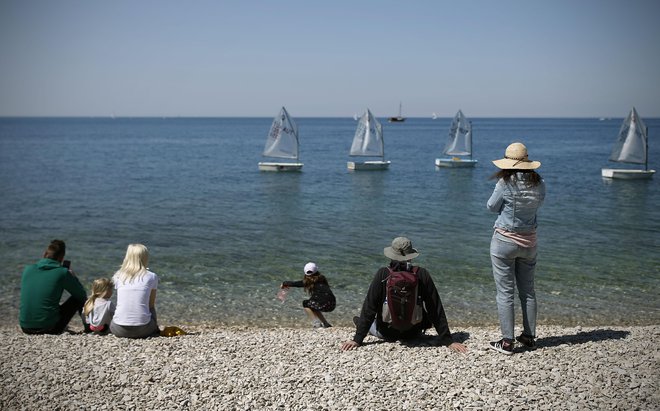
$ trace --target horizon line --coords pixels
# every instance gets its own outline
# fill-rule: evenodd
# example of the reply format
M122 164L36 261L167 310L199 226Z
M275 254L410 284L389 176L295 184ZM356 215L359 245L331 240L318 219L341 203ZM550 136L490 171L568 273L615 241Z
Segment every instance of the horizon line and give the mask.
M263 116L246 116L242 115L230 116L199 116L195 115L181 116L155 115L122 115L118 116L98 115L0 115L0 119L82 119L214 119L247 118L273 118L273 115ZM529 116L470 116L467 118L498 119L594 119L606 121L608 120L625 118L625 115L621 116L537 116L531 115ZM353 116L293 116L294 119L307 118L318 118L337 119L348 118L353 119ZM409 116L404 119L434 119L432 116ZM450 119L455 116L437 116L435 119ZM653 119L660 118L660 116L644 116L644 119ZM388 119L392 116L375 116L377 118Z

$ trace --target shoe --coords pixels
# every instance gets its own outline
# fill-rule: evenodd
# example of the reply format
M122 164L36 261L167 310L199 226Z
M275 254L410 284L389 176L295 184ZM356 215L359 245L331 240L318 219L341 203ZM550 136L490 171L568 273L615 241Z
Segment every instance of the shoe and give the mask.
M322 324L322 327L325 328L331 328L332 326L331 324L326 322L325 324Z
M353 320L354 325L357 327L359 322L359 318L358 316L354 316L352 320Z
M513 342L509 340L505 339L501 339L501 340L489 343L490 348L506 355L512 355L513 353Z
M519 335L521 336L516 337L516 340L520 343L527 349L531 350L535 350L537 348L536 345L535 338L524 334Z
M322 328L323 326L323 325L320 320L316 320L312 321L312 327L315 328Z

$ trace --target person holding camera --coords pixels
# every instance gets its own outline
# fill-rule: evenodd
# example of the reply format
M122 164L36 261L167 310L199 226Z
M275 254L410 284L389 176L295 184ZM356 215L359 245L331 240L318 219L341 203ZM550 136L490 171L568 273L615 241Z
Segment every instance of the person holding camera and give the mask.
M87 298L85 289L69 267L69 262L64 260L66 246L64 241L55 239L51 242L44 253L43 258L36 263L25 268L22 275L20 296L19 323L23 332L27 334L58 334L62 333L76 313L80 313ZM71 295L63 304L59 303L65 289ZM89 326L83 321L84 330L89 331Z

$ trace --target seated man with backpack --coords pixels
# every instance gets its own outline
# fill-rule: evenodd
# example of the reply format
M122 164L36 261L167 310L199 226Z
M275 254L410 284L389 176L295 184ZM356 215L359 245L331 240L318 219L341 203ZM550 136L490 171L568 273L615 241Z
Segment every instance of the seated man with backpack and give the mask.
M372 280L359 317L355 317L356 332L352 340L346 341L341 346L342 350L350 350L359 347L368 333L388 341L404 340L419 337L427 328L435 327L441 344L456 352L466 353L467 349L463 344L453 341L438 292L430 275L426 269L411 264L411 260L420 255L407 237L397 237L392 242L391 247L384 248L384 255L392 260L388 267L380 268Z

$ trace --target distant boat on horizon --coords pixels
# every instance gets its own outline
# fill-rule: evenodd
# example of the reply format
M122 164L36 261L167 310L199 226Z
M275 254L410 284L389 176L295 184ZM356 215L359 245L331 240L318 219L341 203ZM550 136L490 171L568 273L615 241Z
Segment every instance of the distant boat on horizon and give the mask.
M398 116L394 117L389 117L388 121L391 122L403 122L407 119L406 118L402 116L402 106L401 101L399 107L399 112Z

